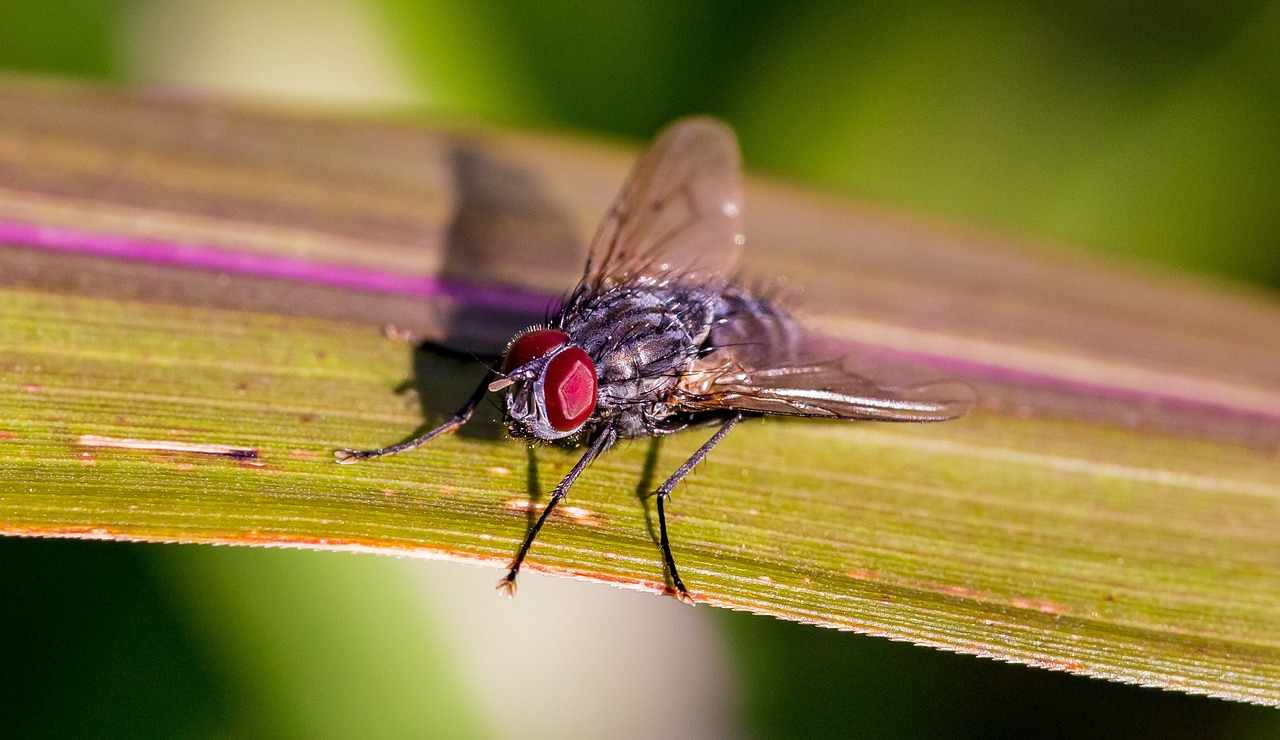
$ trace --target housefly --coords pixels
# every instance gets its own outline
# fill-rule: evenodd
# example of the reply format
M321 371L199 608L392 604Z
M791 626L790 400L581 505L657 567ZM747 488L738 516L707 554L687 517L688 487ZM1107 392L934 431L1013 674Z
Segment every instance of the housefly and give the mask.
M465 404L443 424L409 441L381 449L336 451L337 462L348 463L412 450L465 424L487 393L505 393L505 423L514 437L584 446L586 451L554 489L498 586L513 594L518 572L541 527L588 465L620 439L666 435L695 425L716 424L720 428L656 490L660 549L677 597L692 600L678 572L669 541L665 509L673 488L744 418L769 415L841 419L926 422L948 420L964 413L970 402L954 383L889 389L850 371L838 357L833 361L784 309L731 279L744 245L741 157L732 129L713 118L689 118L668 126L639 160L592 240L582 279L546 323L521 332L509 342L500 368L490 369Z

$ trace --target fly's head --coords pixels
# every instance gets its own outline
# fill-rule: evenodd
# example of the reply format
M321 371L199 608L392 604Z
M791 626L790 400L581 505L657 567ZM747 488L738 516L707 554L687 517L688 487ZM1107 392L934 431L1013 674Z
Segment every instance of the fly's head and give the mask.
M598 386L595 366L589 355L580 347L571 343L567 334L557 329L533 328L519 335L508 346L502 369L503 377L490 384L490 391L506 390L505 408L508 426L514 436L535 438L550 441L568 437L578 432L595 413Z

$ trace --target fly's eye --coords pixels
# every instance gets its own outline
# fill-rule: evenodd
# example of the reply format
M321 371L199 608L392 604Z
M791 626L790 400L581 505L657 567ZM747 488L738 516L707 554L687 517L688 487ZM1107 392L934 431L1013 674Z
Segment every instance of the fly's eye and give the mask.
M559 432L569 432L581 426L593 413L597 399L597 382L595 368L588 354L581 347L571 346L562 351L551 360L545 371L544 397L548 420L551 426Z
M524 333L513 341L507 351L503 366L503 374L508 373L516 368L545 356L552 351L568 341L568 335L561 331L552 329L536 329Z

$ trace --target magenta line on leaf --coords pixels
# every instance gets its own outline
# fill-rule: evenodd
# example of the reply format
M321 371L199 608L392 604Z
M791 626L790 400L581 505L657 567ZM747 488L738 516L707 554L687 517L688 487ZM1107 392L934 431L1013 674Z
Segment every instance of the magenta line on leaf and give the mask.
M553 296L508 286L487 286L420 275L401 275L345 264L327 263L282 256L241 251L215 246L141 239L12 221L0 221L0 243L199 270L234 273L263 278L289 280L368 292L427 297L446 297L472 306L542 314L557 299Z
M396 294L427 298L444 297L476 307L541 314L556 302L557 297L511 286L488 286L424 276L404 276L355 266L233 250L224 247L149 240L20 222L0 220L0 244L74 253L193 269L296 281L373 293ZM874 351L908 360L965 378L1053 388L1077 394L1138 402L1155 399L1189 410L1220 409L1247 416L1274 420L1280 417L1280 411L1263 408L1243 408L1233 403L1178 394L1079 381L1054 374L1015 368L1000 364L876 346Z

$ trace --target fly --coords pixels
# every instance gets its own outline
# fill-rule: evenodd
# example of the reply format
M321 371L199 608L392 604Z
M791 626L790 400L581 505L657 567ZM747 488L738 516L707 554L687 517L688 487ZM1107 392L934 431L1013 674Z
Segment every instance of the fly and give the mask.
M591 243L583 277L546 325L529 328L509 341L500 369L491 369L459 410L440 426L404 443L373 450L337 450L338 463L351 463L414 449L465 424L487 393L504 393L505 424L513 437L585 446L586 451L557 486L517 552L498 588L513 594L518 572L541 528L584 470L620 439L666 435L694 425L717 424L720 428L656 490L661 554L678 599L693 601L678 572L669 540L665 509L672 490L744 418L764 415L916 422L942 421L962 415L971 403L965 387L950 383L888 389L848 370L839 359L833 361L784 309L731 280L746 241L743 228L741 158L735 136L726 124L706 117L683 119L666 128L638 161Z

